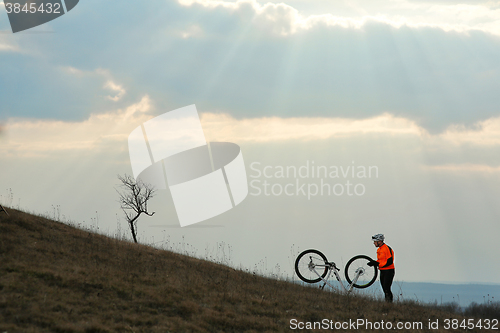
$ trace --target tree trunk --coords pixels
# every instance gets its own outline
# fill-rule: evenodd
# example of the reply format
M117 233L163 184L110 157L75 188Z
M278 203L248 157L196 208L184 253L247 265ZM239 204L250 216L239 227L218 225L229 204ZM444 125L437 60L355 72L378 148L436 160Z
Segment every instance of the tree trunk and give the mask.
M135 243L139 243L137 241L136 235L136 232L135 231L132 222L131 224L131 230L133 238Z
M138 243L136 233L136 231L134 227L134 223L138 218L140 216L140 212L139 214L135 216L132 220L128 221L131 232L135 243Z

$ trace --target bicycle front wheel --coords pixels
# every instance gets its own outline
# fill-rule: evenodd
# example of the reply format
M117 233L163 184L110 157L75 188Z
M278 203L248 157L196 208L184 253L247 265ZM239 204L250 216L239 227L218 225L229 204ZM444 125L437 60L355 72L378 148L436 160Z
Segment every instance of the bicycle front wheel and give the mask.
M346 265L345 270L345 276L348 283L351 285L359 271L359 276L356 282L353 286L360 289L369 287L374 283L377 278L378 270L375 266L371 267L366 265L373 260L365 255L359 255L350 259Z
M314 283L318 282L327 275L328 270L327 259L319 250L309 249L300 253L295 262L295 270L299 278L303 281L309 283Z

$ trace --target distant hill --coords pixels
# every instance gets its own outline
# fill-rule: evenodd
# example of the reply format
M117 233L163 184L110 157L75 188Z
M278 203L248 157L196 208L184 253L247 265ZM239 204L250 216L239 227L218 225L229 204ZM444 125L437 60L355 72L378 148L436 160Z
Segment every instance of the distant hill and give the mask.
M295 319L299 322L317 322L325 319L340 323L359 320L375 322L422 322L425 329L416 331L426 331L429 320L464 317L446 311L409 302L388 304L365 297L340 294L261 277L210 262L107 237L15 210L9 209L9 217L0 212L0 332L216 332L241 332L290 331L291 320ZM444 327L432 332L445 332ZM368 331L362 327L357 332Z
M466 308L473 303L484 304L500 302L500 285L494 284L486 284L472 283L468 284L450 283L411 282L400 281L396 279L393 284L392 289L395 299L399 301L416 301L423 304L439 305L447 303L455 303L462 308ZM382 291L380 283L376 282L370 287L363 290L366 295L380 294L381 296Z
M404 299L412 299L422 302L442 304L443 303L455 302L463 307L469 306L472 302L481 303L496 302L500 301L500 285L488 284L460 284L438 283L416 282L401 282L395 281L393 289L397 292L401 292Z

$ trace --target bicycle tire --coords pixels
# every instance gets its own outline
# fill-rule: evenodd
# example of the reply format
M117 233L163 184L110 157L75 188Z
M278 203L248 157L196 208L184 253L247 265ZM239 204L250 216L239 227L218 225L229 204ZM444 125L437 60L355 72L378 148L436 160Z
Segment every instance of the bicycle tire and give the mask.
M295 270L298 277L303 281L309 283L314 283L318 282L327 275L328 269L327 263L328 263L327 259L324 254L317 250L313 249L309 249L304 251L297 256L295 263ZM321 278L315 273L311 270L309 265L311 262L315 265L319 265L317 272L321 277Z
M374 260L365 255L357 255L349 260L346 265L345 270L345 276L348 283L351 284L356 275L356 270L359 268L363 270L363 272L353 286L360 289L366 288L372 285L376 281L378 274L378 270L375 266L371 267L366 264Z

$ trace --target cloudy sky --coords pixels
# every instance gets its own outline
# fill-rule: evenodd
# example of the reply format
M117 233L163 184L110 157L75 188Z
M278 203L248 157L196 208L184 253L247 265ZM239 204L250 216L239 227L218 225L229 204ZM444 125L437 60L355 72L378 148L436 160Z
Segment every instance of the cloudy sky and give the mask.
M71 12L47 24L12 35L4 5L0 4L0 200L5 204L41 213L54 214L54 206L68 219L111 233L126 227L116 199L117 174L132 173L126 140L131 131L150 118L187 105L196 104L207 141L230 141L241 146L251 192L238 207L192 227L180 228L169 191L159 192L151 204L156 216L139 221L139 234L141 242L185 246L201 256L223 256L218 248L224 243L233 265L290 275L296 252L315 247L342 266L355 254L376 255L370 236L382 232L396 253L397 281L497 282L500 224L500 169L500 1L359 0L355 1L300 0L264 1L159 0L142 2L82 0ZM346 190L341 194L303 194L298 188L313 189L324 184ZM279 174L280 168L310 169L308 177ZM312 176L313 168L320 166L339 171L337 175ZM370 167L377 172L363 178L359 171ZM278 194L289 183L294 195ZM359 192L347 194L348 183Z

